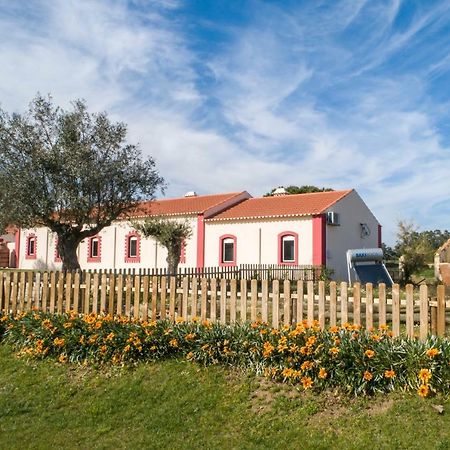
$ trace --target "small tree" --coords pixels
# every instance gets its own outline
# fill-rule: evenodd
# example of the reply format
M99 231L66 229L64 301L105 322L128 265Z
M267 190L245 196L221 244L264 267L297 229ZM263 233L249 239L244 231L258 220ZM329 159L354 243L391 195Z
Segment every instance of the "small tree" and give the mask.
M142 223L134 223L133 225L144 237L152 237L159 243L167 249L167 254L168 272L171 274L176 274L180 260L180 257L183 241L189 238L193 232L188 222L183 222L157 217L147 219Z
M431 251L429 242L424 234L419 232L414 224L402 221L398 222L397 243L395 249L396 253L400 256L400 265L402 270L404 283L409 283L413 274L424 267L427 257Z
M28 112L23 115L16 114L10 115L0 109L0 228L10 224L25 228L45 226L58 235L58 249L65 270L80 269L76 249L82 240L96 234L119 217L126 217L135 207L138 201L153 198L155 192L164 182L157 172L152 158L143 158L137 146L126 143L127 128L124 124L111 122L105 113L89 114L84 102L80 100L73 102L71 111L65 111L52 105L52 100L38 95L30 105Z
M320 188L315 186L310 185L306 185L300 186L291 185L284 188L286 191L287 195L300 194L309 193L322 192L326 192L333 191L333 189L324 187ZM278 188L273 188L272 190L264 195L265 197L272 196L273 196L275 191ZM279 186L282 187L284 186Z

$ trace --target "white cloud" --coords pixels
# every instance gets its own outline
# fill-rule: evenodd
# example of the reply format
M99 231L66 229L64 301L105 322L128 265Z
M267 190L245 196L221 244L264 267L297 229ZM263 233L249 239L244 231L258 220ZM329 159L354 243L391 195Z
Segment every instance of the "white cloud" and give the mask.
M259 195L280 184L311 184L341 188L355 187L383 224L389 241L393 240L396 219L413 218L425 228L449 228L445 207L450 192L447 173L450 166L450 153L435 128L436 105L427 97L427 79L419 73L389 77L377 68L395 54L419 39L426 28L440 26L447 11L445 3L414 19L401 33L392 29L401 5L400 0L373 3L365 1L319 2L286 11L282 7L255 2L250 23L241 27L221 25L230 39L227 45L198 55L190 44L190 36L181 19L173 20L173 13L184 4L174 0L150 2L135 0L131 9L122 1L93 1L56 0L28 2L24 5L0 3L0 101L6 110L23 110L37 91L54 94L55 102L66 106L71 99L85 98L92 110L108 110L113 117L129 123L131 140L140 142L144 151L155 156L162 175L170 182L167 195L179 195L193 189L201 193L243 190ZM360 47L342 40L342 34L365 21L371 24L365 35L354 36ZM215 79L202 89L200 66L209 71ZM444 62L435 62L434 70L443 70Z

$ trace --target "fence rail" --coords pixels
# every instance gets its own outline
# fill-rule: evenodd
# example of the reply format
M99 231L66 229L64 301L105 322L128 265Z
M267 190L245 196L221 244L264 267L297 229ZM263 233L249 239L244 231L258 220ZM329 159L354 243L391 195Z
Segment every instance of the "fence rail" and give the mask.
M176 274L172 274L165 268L160 268L116 269L118 270L106 269L89 270L85 272L104 274L103 273L109 274L162 276L176 276L177 278L188 277L204 277L208 278L245 279L288 279L292 281L300 280L307 281L317 281L321 278L322 270L321 266L305 265L287 265L265 264L239 264L241 265L226 267L217 267L217 266L197 268L187 268L179 267Z
M0 271L0 310L12 313L35 310L53 313L73 311L84 313L105 313L123 315L144 320L183 318L189 320L196 317L226 324L260 320L270 323L275 328L300 322L317 320L321 327L341 325L349 323L370 328L386 325L390 326L395 337L401 333L423 339L430 333L440 336L449 335L450 313L450 300L443 285L438 286L435 292L422 284L418 290L409 284L403 291L396 283L390 290L383 284L376 286L330 282L296 281L229 279L186 277L182 278L142 275L77 272L38 272Z

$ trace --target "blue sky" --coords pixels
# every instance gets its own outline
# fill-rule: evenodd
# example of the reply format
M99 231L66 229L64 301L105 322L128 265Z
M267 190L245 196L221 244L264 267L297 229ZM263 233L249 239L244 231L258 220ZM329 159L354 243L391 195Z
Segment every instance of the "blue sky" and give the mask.
M394 243L397 220L413 220L421 229L450 228L450 1L378 0L288 1L188 0L133 1L35 0L15 2L0 0L0 106L9 111L23 111L36 92L51 93L57 103L67 107L71 99L84 98L92 111L107 110L114 119L128 122L131 142L139 142L143 151L155 157L159 170L169 184L166 196L180 196L192 189L200 194L245 190L260 196L275 186L311 184L339 189L355 188L384 226L385 242Z

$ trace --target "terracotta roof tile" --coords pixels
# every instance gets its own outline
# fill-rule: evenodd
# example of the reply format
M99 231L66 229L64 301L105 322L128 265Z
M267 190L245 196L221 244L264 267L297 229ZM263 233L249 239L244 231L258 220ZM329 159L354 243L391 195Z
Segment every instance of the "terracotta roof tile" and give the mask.
M230 193L209 195L176 198L172 199L165 199L143 202L137 207L136 212L131 214L134 217L140 217L166 215L175 215L198 214L204 213L209 209L235 197L241 194L241 192Z
M251 198L240 203L216 215L212 218L207 220L222 220L245 219L268 217L282 217L312 215L323 213L328 208L336 202L351 192L353 190L344 190L342 191L336 191L291 195L255 198Z

